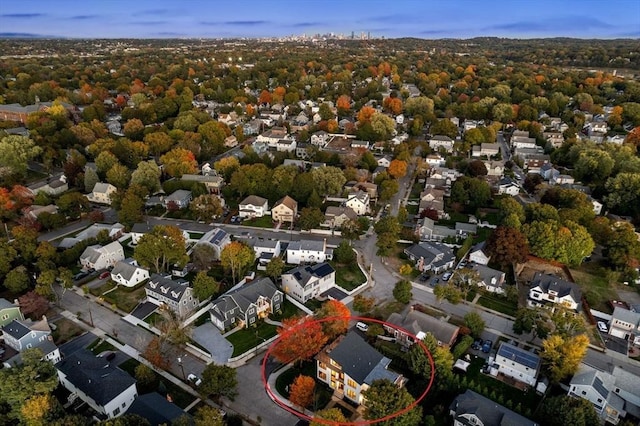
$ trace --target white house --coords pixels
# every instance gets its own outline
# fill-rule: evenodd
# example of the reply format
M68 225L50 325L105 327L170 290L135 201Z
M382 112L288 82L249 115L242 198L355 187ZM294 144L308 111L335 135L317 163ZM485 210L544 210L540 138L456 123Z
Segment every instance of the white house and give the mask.
M97 357L91 352L85 349L81 349L66 357L55 365L60 382L71 394L68 400L79 398L90 406L93 410L110 418L118 417L126 412L137 396L136 380L127 373L122 370L102 357Z
M117 191L116 187L108 183L97 182L95 185L91 193L87 195L88 200L94 203L111 205L111 196Z
M435 135L430 138L429 143L430 148L437 151L440 147L444 148L448 152L453 152L454 141L450 137L443 135Z
M328 143L330 139L330 134L325 131L320 130L316 132L311 135L310 142L311 144L320 148L321 149L325 147Z
M575 183L575 179L571 176L566 174L560 174L558 175L553 177L550 181L550 183L557 185L568 184L573 184Z
M335 271L330 264L326 262L312 265L300 266L282 274L282 288L285 293L303 304L309 300L315 298L331 288L335 286Z
M325 226L332 228L341 228L344 223L350 220L356 220L358 216L350 207L342 206L328 206L325 213Z
M420 271L432 271L436 274L452 268L456 259L453 249L443 244L434 242L433 243L421 242L421 243L412 245L404 250L409 259L415 263L415 267Z
M343 336L324 348L316 357L317 363L317 378L331 387L340 397L344 396L356 404L362 404L366 402L363 393L369 388L375 379L386 379L397 386L402 387L405 381L402 375L388 369L391 360L381 354L354 331L350 331L347 335Z
M579 310L582 296L579 286L571 282L566 281L556 276L537 272L534 276L531 282L528 297L528 305L531 307L541 307L547 305L553 309L555 305L560 305L572 310Z
M345 205L353 210L359 216L367 214L369 210L370 197L368 192L362 191L357 191L357 192L349 194L345 203Z
M603 205L602 203L595 199L590 196L588 197L591 202L593 206L593 210L596 215L600 215L602 211Z
M509 178L504 178L499 181L498 186L498 194L505 194L513 196L517 195L520 191L520 187L512 180Z
M96 245L88 246L80 256L80 262L84 269L90 269L92 268L96 270L105 269L111 266L114 266L117 261L124 260L124 250L122 246L118 241L115 241L105 246Z
M266 270L266 266L272 259L281 255L281 245L279 240L265 239L259 238L253 239L248 240L248 244L252 246L258 263L258 270Z
M320 241L308 240L291 241L287 247L287 263L292 264L321 263L333 259L333 249L328 248L326 244L326 240Z
M535 386L541 363L540 357L534 353L502 341L497 351L494 363L498 365L498 372L530 386Z
M44 181L31 185L27 188L36 196L39 192L42 192L52 196L56 196L61 194L69 190L69 186L65 174L61 174L56 176L48 178Z
M263 217L267 213L268 209L268 200L264 198L254 195L250 195L243 200L239 205L239 216L245 218L250 218Z
M231 237L229 233L220 228L214 228L203 235L200 239L197 244L203 244L207 245L212 248L214 252L211 260L219 260L222 251L231 241Z
M427 155L426 159L426 163L430 166L433 167L444 166L445 164L445 158L440 155L440 154L436 153L435 154L431 154Z
M192 199L192 192L188 190L178 189L168 196L164 198L163 203L165 208L170 208L175 205L178 209L183 209L188 207Z
M194 296L192 288L187 281L181 280L172 280L170 276L163 276L155 273L151 275L149 280L145 286L145 291L148 301L159 306L164 306L170 309L183 319L186 316L197 307L199 303L198 299Z
M391 156L387 155L377 159L377 164L382 167L387 168L390 166L390 163L392 160Z
M631 311L619 306L615 306L609 328L609 334L616 337L621 338L633 343L635 345L640 345L640 312Z
M127 258L116 263L111 273L111 280L126 287L134 287L138 284L149 278L149 272L147 269L140 267L135 259L131 258Z

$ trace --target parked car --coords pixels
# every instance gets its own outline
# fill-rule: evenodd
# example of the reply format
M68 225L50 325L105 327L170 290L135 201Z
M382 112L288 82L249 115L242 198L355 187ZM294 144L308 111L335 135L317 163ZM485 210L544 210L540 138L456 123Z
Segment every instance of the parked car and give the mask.
M435 278L430 282L432 283L430 283L432 287L435 287L439 282L439 278Z
M188 381L192 383L196 387L201 385L202 381L202 379L197 376L196 375L191 373L187 377Z
M424 282L428 280L429 280L430 276L426 274L422 274L419 279L419 281Z
M447 281L451 278L452 274L451 272L446 272L442 277L443 281Z
M485 353L489 353L492 347L493 343L491 340L485 340L482 345L482 352Z
M601 321L598 321L597 324L598 329L602 332L605 333L609 332L608 331L608 328L605 322Z
M472 343L471 348L474 350L480 350L482 346L483 343L482 339L477 339Z
M362 322L357 322L356 324L356 328L361 331L363 332L367 332L368 330L368 325Z
M104 271L106 272L101 273L99 277L99 279L104 279L110 276L110 272L108 271Z
M74 280L76 280L77 281L82 279L89 275L91 273L84 271L78 273L74 276Z

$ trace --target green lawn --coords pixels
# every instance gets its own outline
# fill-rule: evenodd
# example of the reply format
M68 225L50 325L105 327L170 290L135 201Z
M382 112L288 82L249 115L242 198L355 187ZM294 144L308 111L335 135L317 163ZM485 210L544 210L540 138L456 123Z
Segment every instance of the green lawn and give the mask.
M365 282L366 278L358 266L357 261L347 265L338 264L332 261L329 263L336 271L336 284L346 290L349 291L353 290Z
M109 279L106 283L99 287L93 288L92 288L88 291L93 295L97 297L101 296L104 293L116 287L117 285L118 284L110 280Z
M591 308L609 313L613 312L610 306L607 302L610 300L619 300L618 295L613 284L610 283L605 275L605 269L593 263L583 263L580 267L573 269L569 269L575 281L581 288L582 292Z
M408 205L406 206L407 212L408 214L417 215L419 210L419 205Z
M226 337L229 342L233 344L234 350L232 357L235 357L243 354L253 348L259 343L276 335L277 333L277 327L262 321L258 321L257 326L241 329Z
M265 228L272 229L273 227L273 222L271 216L265 216L258 218L248 219L242 222L242 226L247 226L261 228Z
M287 388L295 379L298 375L303 375L316 378L316 363L312 361L304 362L301 365L290 368L278 377L276 381L276 389L281 395L287 398L290 396ZM316 379L316 385L314 392L315 393L314 398L313 411L317 411L323 409L329 402L333 393L333 390L325 384Z
M269 317L275 321L281 321L284 319L293 317L302 314L302 311L295 306L295 305L285 298L284 302L282 306L282 312L279 314L274 314Z
M120 309L126 312L131 312L141 300L145 298L145 291L143 285L139 287L131 289L132 288L119 287L105 295L101 296L109 303L114 304Z
M477 303L485 307L502 313L511 316L515 316L517 309L517 307L515 303L510 302L505 299L495 295L488 293L484 293L479 299Z
M316 299L309 299L304 305L312 311L315 311L322 306L322 302Z
M114 350L115 350L115 347L105 340L99 339L97 339L89 345L88 348L92 352L97 355L105 351Z
M160 322L164 318L158 312L154 312L148 316L144 319L145 322L152 326L154 326Z

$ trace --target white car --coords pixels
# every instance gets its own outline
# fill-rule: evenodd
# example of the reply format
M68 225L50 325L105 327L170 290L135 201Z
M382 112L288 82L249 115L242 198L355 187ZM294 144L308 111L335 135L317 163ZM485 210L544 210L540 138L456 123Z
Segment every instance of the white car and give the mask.
M600 331L605 333L608 332L608 328L605 322L601 321L598 321L597 324L597 326Z
M446 272L442 277L443 281L447 281L451 278L452 274L451 272Z
M197 387L198 385L199 387L203 380L194 374L189 374L187 377L188 381L192 383Z
M357 322L356 324L356 328L361 331L363 332L367 332L368 330L368 325L362 322Z

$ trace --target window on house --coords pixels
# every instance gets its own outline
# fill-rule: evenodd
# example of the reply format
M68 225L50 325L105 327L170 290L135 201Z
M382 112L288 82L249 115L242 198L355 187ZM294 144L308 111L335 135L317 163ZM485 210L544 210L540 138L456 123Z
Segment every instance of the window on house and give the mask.
M347 396L352 399L355 399L356 395L355 391L351 389L347 389Z
M583 390L581 393L582 395L586 395L587 393L587 392Z
M255 322L255 317L251 317L253 318L250 318L249 323L252 324Z
M347 383L348 385L349 386L355 388L356 386L356 384L354 380L350 379L349 379Z
M598 398L597 401L598 403L602 403L603 400L600 398Z
M27 349L31 348L32 346L32 344L30 343L26 345Z
M117 408L113 411L113 416L117 416L120 412L120 408L119 407Z
M9 316L10 315L6 314L2 316L2 320L5 320L9 318Z
M126 402L123 402L122 404L122 408L125 408L126 406Z
M321 380L325 381L327 380L327 376L325 372L320 371L318 372L318 376Z

